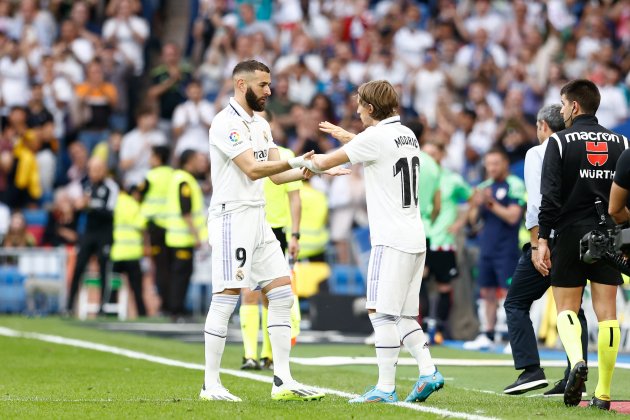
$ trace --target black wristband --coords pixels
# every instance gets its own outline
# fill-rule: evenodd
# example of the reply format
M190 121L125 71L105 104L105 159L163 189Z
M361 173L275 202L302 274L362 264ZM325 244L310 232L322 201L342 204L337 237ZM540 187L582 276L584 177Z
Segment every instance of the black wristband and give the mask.
M294 232L290 235L293 237L294 237L299 240L300 238L300 233L298 232Z

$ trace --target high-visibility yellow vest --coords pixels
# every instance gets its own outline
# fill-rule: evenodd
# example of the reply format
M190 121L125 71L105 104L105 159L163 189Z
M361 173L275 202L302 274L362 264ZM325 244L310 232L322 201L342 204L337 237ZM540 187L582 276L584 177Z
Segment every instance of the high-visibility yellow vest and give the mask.
M111 249L110 258L113 261L121 261L138 260L142 258L143 254L143 231L146 225L146 219L141 213L139 203L132 197L125 192L121 191L118 196L114 212L113 244Z
M265 197L265 207L266 219L272 228L290 228L291 224L290 201L289 203L288 192L299 190L302 185L302 181L295 181L283 184L277 185L267 177L264 181L263 185ZM280 160L286 160L295 157L295 154L290 150L279 146L278 149Z
M166 227L166 234L165 241L167 246L173 248L186 248L195 246L195 237L191 232L182 215L179 196L180 192L180 184L185 183L189 189L191 201L191 212L194 226L201 242L207 241L208 235L206 223L207 218L205 212L203 194L196 179L189 173L183 170L175 170L170 183L165 215Z
M300 190L301 206L301 215L300 232L301 236L299 242L300 249L298 254L298 258L308 258L321 253L325 251L329 238L329 233L326 227L328 212L328 202L325 194L311 187L309 183L304 183ZM288 232L288 238L290 238L290 232Z
M163 217L167 201L170 183L173 175L174 169L168 166L160 166L151 169L148 173L146 177L149 183L149 187L145 194L141 207L142 212L144 216L152 221L159 226L165 227L165 221Z

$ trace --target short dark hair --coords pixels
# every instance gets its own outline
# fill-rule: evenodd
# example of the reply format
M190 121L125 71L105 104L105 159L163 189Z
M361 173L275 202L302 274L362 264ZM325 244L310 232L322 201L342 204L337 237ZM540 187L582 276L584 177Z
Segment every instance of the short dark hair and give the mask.
M182 153L179 158L179 169L183 169L188 162L194 158L194 157L198 152L194 150L190 149L185 149Z
M562 106L558 104L551 104L547 105L540 109L537 115L537 121L544 121L549 127L553 132L558 132L565 129L565 123L562 115L560 111Z
M159 159L162 164L166 164L168 162L170 155L170 150L168 146L163 146L159 145L157 146L153 146L152 149L152 153Z
M421 138L424 131L424 124L421 122L417 120L413 120L411 121L405 122L404 125L408 127L414 134L418 140Z
M259 71L269 73L271 73L269 67L263 63L256 60L247 60L238 63L234 68L232 75L233 77L241 73L254 73L255 71Z
M580 107L585 114L595 115L600 103L601 97L600 93L596 85L592 81L585 79L576 79L569 82L562 87L560 92L561 96L564 95L570 101L576 101L580 106Z
M496 146L492 146L486 153L486 157L487 156L491 154L496 154L500 155L503 159L509 162L509 156L505 148L500 145L494 145Z

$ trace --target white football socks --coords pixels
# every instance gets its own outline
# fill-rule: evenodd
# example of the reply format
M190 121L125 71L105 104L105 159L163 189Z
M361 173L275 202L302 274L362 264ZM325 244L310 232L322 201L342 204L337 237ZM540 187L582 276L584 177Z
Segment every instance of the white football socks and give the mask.
M379 313L371 313L369 317L374 328L375 334L375 347L379 372L379 379L376 387L381 391L386 392L393 392L395 389L395 383L396 367L400 350L400 338L398 329L396 327L396 316Z
M432 359L426 337L421 327L415 317L403 317L398 317L397 326L402 342L417 362L420 376L430 375L434 373L436 369Z
M229 319L235 308L239 299L239 295L214 294L212 299L205 323L204 333L205 349L205 369L204 382L207 388L215 384L220 383L219 372L222 355L224 351Z
M268 311L267 329L272 348L274 367L274 375L281 379L284 383L292 380L289 363L289 356L291 348L291 309L294 302L294 298L290 285L284 285L273 289L266 293L267 299L269 300Z

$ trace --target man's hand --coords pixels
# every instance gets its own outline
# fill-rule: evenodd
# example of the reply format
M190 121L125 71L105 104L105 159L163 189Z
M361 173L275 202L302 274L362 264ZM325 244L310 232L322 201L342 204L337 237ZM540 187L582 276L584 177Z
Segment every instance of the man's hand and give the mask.
M338 167L335 167L325 171L324 173L331 176L339 176L348 175L352 173L352 170L345 168L341 166L336 166Z
M311 152L311 155L307 156L307 154L303 155L304 158L302 166L314 173L320 174L326 172L321 169L321 155L316 155Z
M288 164L293 168L299 168L306 167L312 171L313 172L312 169L305 165L305 161L313 156L314 152L312 150L300 156L288 159Z
M333 124L327 121L319 122L319 128L321 131L329 134L338 140L345 144L354 138L355 134L349 132L340 127Z
M538 249L532 249L532 261L536 269L544 276L548 276L551 266L550 251L548 247L547 239L538 239Z
M295 260L297 259L297 256L299 252L299 244L298 240L295 236L291 236L290 241L289 239L288 247L287 249L290 256Z

